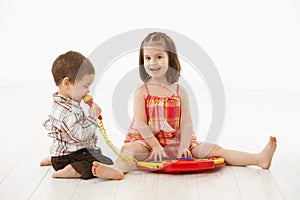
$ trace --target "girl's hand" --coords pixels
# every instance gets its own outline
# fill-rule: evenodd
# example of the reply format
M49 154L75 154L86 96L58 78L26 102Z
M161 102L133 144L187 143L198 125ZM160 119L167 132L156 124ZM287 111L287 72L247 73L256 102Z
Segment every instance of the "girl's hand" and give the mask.
M101 109L96 103L93 103L89 111L90 115L97 117L100 115L102 110Z
M165 151L163 147L160 144L159 146L153 147L152 150L151 154L147 160L151 160L153 159L155 161L162 161L162 158L167 158L168 156Z
M178 158L185 157L192 157L192 155L188 148L184 148L180 147L177 155Z

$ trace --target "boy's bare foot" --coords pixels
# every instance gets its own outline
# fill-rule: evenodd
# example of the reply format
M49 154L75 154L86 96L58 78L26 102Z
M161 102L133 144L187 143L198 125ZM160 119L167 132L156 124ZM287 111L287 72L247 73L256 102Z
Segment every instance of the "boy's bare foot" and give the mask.
M271 135L267 145L265 147L258 155L259 159L258 160L258 166L262 167L264 169L269 169L270 166L272 161L272 158L277 146L277 142L276 137L273 137Z
M79 178L81 177L81 173L80 175L70 164L68 165L64 168L55 172L52 176L54 178Z
M40 166L48 166L52 165L51 161L51 157L49 156L45 158L40 162Z
M120 180L124 178L124 174L120 171L109 166L96 161L94 161L93 164L92 171L93 175L99 178L110 179L116 180Z

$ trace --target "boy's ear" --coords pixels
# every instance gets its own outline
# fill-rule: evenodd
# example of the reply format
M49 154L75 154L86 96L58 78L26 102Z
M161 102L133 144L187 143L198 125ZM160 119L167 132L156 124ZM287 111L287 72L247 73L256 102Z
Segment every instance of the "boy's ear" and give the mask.
M70 81L69 77L65 77L62 81L62 83L63 87L68 88L72 85L71 81Z

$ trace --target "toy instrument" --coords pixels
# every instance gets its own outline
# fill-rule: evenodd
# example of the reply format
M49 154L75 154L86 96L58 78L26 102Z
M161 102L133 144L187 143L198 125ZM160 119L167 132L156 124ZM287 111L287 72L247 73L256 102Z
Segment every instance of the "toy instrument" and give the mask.
M104 139L107 144L117 156L126 161L130 163L136 163L136 168L143 170L164 173L171 173L173 174L182 173L201 172L214 169L214 168L225 165L224 159L221 157L205 158L201 159L187 158L181 158L173 160L164 160L159 162L155 162L137 161L135 158L122 155L120 151L114 146L108 137L102 121L102 117L100 114L98 117L100 130ZM92 96L88 95L82 100L91 107L93 103L93 99Z

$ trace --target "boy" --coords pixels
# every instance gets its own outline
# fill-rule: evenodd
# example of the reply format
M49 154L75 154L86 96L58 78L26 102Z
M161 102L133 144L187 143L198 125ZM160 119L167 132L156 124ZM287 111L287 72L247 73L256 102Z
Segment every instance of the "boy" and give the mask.
M93 161L98 161L104 164L101 170L103 178L119 180L123 178L123 174L117 170L108 166L113 164L112 160L102 154L100 149L96 146L97 138L95 131L98 127L97 117L101 114L101 108L94 102L89 111L89 116L86 116L79 104L89 91L89 87L94 80L95 72L94 68L91 62L81 54L73 51L69 51L59 56L54 62L52 68L52 73L55 83L59 91L53 94L54 101L51 112L48 118L43 124L48 132L48 136L54 139L50 150L51 158L46 158L41 162L41 166L52 164L53 168L57 171L51 176L54 178L77 178L88 179L94 177L91 170Z

